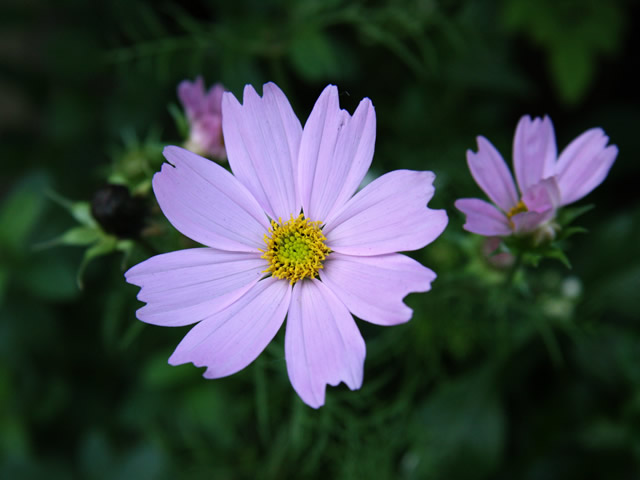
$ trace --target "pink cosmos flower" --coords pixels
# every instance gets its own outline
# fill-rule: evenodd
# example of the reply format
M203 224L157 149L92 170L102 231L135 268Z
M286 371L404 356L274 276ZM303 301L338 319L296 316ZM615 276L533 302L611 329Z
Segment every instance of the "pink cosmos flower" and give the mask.
M532 119L528 116L522 116L516 129L513 147L513 165L519 193L508 168L501 155L487 139L481 136L477 137L478 153L467 150L467 161L473 177L477 183L498 208L488 202L478 199L458 199L454 205L466 215L465 230L487 236L502 236L527 234L544 229L555 216L557 208L573 203L588 194L605 179L618 153L616 145L607 145L609 139L599 127L587 130L571 142L558 157L553 126L549 117Z
M222 131L222 111L221 107L224 88L220 82L211 87L206 93L202 76L198 76L194 83L184 79L178 86L178 96L184 108L190 128L189 137L185 145L186 148L199 154L222 160L226 159L226 153Z
M206 367L205 378L219 378L235 373L249 365L274 337L286 318L285 359L290 381L302 400L315 409L324 404L326 386L344 382L352 391L362 386L365 344L352 315L377 325L393 325L409 321L413 311L401 301L408 293L429 291L436 274L416 261L397 252L422 248L440 235L448 221L445 211L426 208L434 192L434 173L400 170L385 174L355 194L373 159L376 117L370 99L362 100L352 117L339 107L337 87L329 85L321 94L303 129L284 94L275 84L267 83L261 98L251 86L246 86L242 106L230 92L223 95L223 127L231 173L214 163L178 147L166 147L164 154L168 162L153 178L154 193L164 214L181 233L207 246L155 256L125 272L127 281L141 287L138 298L148 304L136 312L140 321L163 326L194 325L168 360L172 366L189 362Z

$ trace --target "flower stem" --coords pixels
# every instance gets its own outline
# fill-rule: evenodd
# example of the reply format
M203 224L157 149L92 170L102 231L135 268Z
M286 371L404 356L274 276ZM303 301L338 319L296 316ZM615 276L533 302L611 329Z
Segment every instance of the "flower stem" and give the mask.
M518 253L512 266L505 280L505 286L513 285L516 276L518 272L521 268L523 263L523 258L522 253Z

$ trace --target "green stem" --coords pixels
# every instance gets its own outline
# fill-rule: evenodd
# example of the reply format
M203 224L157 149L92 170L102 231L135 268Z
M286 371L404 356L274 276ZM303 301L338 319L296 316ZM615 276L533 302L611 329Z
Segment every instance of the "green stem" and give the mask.
M521 253L518 253L512 266L505 280L505 286L512 286L515 279L516 275L521 268L523 264L523 257Z

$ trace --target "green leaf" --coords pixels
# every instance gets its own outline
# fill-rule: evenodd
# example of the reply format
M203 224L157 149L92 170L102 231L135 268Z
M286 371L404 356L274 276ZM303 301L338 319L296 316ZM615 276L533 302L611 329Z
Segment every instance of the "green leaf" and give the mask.
M562 226L566 226L573 222L577 218L589 211L593 209L596 206L593 204L587 204L587 205L575 207L566 207L561 209L558 215L558 221Z
M65 245L72 246L85 246L96 242L102 234L102 232L93 227L82 226L78 226L72 228L60 236L49 241L44 242L36 246L37 249L49 248L55 246Z
M176 127L181 137L185 139L189 136L189 125L183 110L174 103L170 103L168 106L168 110L176 125Z
M51 190L47 190L46 193L49 198L68 211L76 221L83 225L90 226L97 226L97 223L91 213L90 203L81 201L79 202L74 202Z
M104 235L101 240L90 248L86 250L82 261L78 269L76 277L76 281L79 288L83 290L83 278L84 272L87 266L94 258L108 254L116 250L117 242L116 237Z
M563 251L557 248L547 250L543 256L550 258L558 260L562 263L569 269L572 269L571 264L568 258Z
M91 208L89 202L75 202L71 207L70 211L74 219L83 225L90 226L97 226L97 223L91 213Z

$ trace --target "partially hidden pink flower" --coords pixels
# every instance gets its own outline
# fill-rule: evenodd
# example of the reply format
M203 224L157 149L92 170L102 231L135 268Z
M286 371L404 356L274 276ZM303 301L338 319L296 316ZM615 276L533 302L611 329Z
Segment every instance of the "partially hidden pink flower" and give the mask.
M226 159L226 151L223 138L222 125L222 110L221 106L224 88L220 82L214 85L206 92L203 77L198 76L194 82L183 80L178 87L178 96L184 108L189 126L189 137L185 145L187 149L199 154L221 160Z
M553 126L549 117L532 119L528 116L523 116L517 125L513 146L513 165L518 188L502 156L488 140L480 135L477 139L478 152L467 151L468 166L475 181L491 200L494 205L483 200L466 198L457 200L454 205L466 215L465 230L487 236L503 236L527 234L543 229L554 219L558 208L579 200L590 192L605 179L618 153L616 145L607 145L609 139L600 127L587 130L571 142L558 157Z
M267 83L261 98L250 85L245 88L242 106L230 92L223 95L223 127L232 174L218 165L178 147L166 147L164 154L168 162L153 178L153 188L162 211L180 232L206 246L158 255L132 268L125 274L127 281L141 287L138 298L148 304L136 312L140 321L163 326L194 325L168 360L172 366L189 362L206 367L205 378L225 377L246 367L265 349L286 319L285 358L291 384L304 402L316 409L325 403L325 387L343 382L353 391L362 385L365 354L365 344L352 315L377 325L394 325L409 321L413 311L401 301L408 293L429 291L436 274L416 261L396 252L420 249L438 237L448 223L446 212L426 207L434 192L432 172L397 170L382 176L355 193L370 165L374 151L376 116L370 99L363 99L352 116L340 108L336 86L325 87L303 129L284 94L275 84Z

